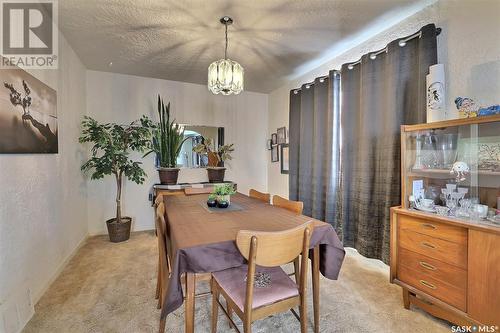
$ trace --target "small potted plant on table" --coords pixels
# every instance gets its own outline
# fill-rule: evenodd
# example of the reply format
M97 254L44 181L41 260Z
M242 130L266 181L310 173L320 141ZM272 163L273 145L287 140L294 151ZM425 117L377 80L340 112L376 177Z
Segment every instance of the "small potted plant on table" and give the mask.
M208 156L208 162L207 173L209 182L214 183L224 182L225 171L224 162L232 159L231 153L234 151L234 144L230 144L219 146L216 150L213 140L209 138L203 138L203 142L193 147L193 151L199 154L204 154Z
M147 153L146 155L152 152L156 153L157 159L157 168L161 184L169 185L173 185L177 184L179 169L177 166L177 160L183 144L188 138L184 138L184 129L179 124L175 123L175 120L170 121L170 102L165 106L160 96L158 94L158 109L159 121L153 130L153 139L152 150Z
M213 193L216 196L217 200L217 206L220 208L227 208L230 204L230 199L231 195L235 194L236 192L234 189L234 185L232 184L223 184L225 185L221 185L215 186Z
M142 184L145 180L146 174L141 167L141 162L132 160L129 155L132 150L141 153L150 148L151 144L151 130L152 122L145 116L127 125L119 125L112 123L108 123L100 124L91 117L85 116L82 122L82 133L79 139L80 144L90 142L93 144L91 150L91 158L80 167L82 171L92 171L91 179L100 179L107 175L114 175L117 184L116 203L116 216L106 221L109 235L111 242L121 242L129 239L131 226L131 217L122 216L121 207L121 198L123 179L128 179L138 184Z

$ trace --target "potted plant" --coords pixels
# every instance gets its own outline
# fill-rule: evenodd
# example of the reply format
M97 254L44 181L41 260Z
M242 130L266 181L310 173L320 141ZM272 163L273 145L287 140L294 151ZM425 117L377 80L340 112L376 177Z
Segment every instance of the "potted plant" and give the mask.
M216 196L217 200L217 204L219 208L227 208L230 204L230 196L236 193L234 189L234 185L232 184L225 184L221 185L214 186L214 190L212 194Z
M199 154L203 154L207 155L208 159L208 164L207 171L209 182L213 183L222 182L224 181L225 171L224 162L232 159L231 153L234 151L234 144L230 144L219 146L216 150L215 145L213 140L209 138L203 138L202 142L194 147L193 146L193 151Z
M160 96L158 94L158 109L159 121L153 130L153 141L152 150L145 155L155 151L157 158L157 166L161 184L172 185L176 185L178 178L179 168L177 168L177 158L181 150L183 143L188 139L184 137L184 130L179 124L175 123L175 120L170 121L170 102L165 106Z
M108 123L100 124L91 117L85 116L82 122L82 133L79 139L80 143L92 142L91 155L90 159L81 166L82 171L92 171L91 179L100 179L107 175L114 175L117 184L116 201L116 216L106 221L109 235L111 242L119 242L128 240L130 236L131 218L122 216L121 209L121 196L123 180L125 178L130 180L138 184L142 184L146 178L146 174L141 167L141 163L130 158L129 154L133 151L143 152L151 147L151 130L152 122L145 116L127 125L119 125L112 123Z

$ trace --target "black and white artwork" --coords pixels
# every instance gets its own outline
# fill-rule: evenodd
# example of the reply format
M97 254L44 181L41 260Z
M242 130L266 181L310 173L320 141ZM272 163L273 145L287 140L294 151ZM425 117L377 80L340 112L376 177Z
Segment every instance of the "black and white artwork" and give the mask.
M286 127L282 127L277 129L277 144L285 144L287 139L286 132Z
M271 136L271 143L272 145L276 145L277 143L277 135L276 133L272 133Z
M281 154L280 152L281 158L281 174L289 174L289 145L287 144L283 144L279 147L281 147Z
M271 162L278 162L279 160L279 154L278 145L273 145L271 151Z
M0 88L0 153L58 153L58 142L57 95L56 91L20 68L0 70L0 77L2 84Z

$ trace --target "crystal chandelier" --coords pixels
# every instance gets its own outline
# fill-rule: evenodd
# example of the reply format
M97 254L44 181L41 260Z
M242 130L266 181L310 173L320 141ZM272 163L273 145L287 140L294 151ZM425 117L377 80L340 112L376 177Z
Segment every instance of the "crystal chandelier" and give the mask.
M214 62L208 67L208 88L212 93L217 94L221 93L222 95L238 94L243 90L244 84L244 69L240 64L227 58L228 37L227 32L228 25L232 25L233 21L230 17L225 16L220 19L220 21L225 27L225 51L224 58Z

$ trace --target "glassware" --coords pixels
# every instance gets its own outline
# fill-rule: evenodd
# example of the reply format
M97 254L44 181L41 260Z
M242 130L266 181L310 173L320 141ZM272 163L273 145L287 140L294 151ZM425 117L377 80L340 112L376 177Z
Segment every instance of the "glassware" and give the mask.
M443 134L437 135L437 146L439 153L439 168L450 168L455 161L457 156L457 144L458 134L452 133L447 133Z
M436 139L434 134L429 134L424 136L422 145L421 158L422 163L425 168L435 168L439 166L436 150Z

